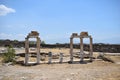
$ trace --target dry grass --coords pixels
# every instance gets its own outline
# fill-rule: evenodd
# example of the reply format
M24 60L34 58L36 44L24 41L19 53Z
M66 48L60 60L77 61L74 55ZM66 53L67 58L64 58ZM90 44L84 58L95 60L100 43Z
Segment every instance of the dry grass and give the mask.
M0 80L120 80L120 64L117 64L101 60L95 60L91 63L81 64L71 64L65 63L59 64L48 64L44 63L39 65L33 66L24 66L20 65L8 66L4 66L0 64ZM60 48L62 49L56 48L45 48L41 49L41 52L46 52L46 53L50 52L55 53L64 53L64 55L69 55L69 48ZM116 60L120 60L120 57L116 56L108 56L111 58ZM99 55L98 52L94 52L94 57L97 57ZM31 61L36 61L36 58L31 58ZM24 57L20 57L19 60L24 60ZM79 51L78 49L74 49L74 51ZM69 56L65 58L68 58L69 60ZM1 58L0 58L1 61L3 59Z

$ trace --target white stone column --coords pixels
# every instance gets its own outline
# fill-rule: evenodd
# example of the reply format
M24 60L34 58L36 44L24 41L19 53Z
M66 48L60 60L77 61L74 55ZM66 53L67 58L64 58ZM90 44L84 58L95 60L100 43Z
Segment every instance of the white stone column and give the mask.
M92 61L93 53L93 49L92 46L93 48L92 43L93 41L91 36L90 39L90 61Z
M80 59L81 57L80 62L82 62L83 61L84 57L83 44L83 39L84 38L80 37Z
M29 64L28 63L29 57L29 42L27 37L25 40L25 65Z
M73 38L70 38L70 62L73 63Z
M48 64L51 64L52 62L52 52L49 52L48 55Z
M37 64L39 64L40 60L40 39L41 38L37 37Z
M63 53L60 53L60 59L59 63L62 63L63 61Z

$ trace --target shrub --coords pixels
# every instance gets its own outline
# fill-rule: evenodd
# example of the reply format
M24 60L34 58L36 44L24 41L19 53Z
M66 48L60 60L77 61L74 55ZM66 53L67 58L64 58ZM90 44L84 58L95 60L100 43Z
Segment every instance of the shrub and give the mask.
M41 44L44 45L46 44L45 41L41 41Z
M7 48L7 52L3 54L3 62L8 63L9 62L13 62L14 64L15 60L15 51L12 46L10 46Z

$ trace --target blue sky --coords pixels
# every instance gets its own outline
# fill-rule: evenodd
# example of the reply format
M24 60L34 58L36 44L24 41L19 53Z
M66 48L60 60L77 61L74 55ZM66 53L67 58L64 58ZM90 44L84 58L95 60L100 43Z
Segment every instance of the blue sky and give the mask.
M83 31L88 31L89 34L92 35L94 44L95 43L103 43L120 44L120 0L0 0L0 39L10 39L14 40L15 39L20 40L24 40L26 36L31 30L35 30L39 32L41 40L43 40L47 43L69 43L69 39L71 34L74 33L78 33L78 34ZM79 39L74 39L74 42L79 42ZM85 39L85 43L89 43L88 39Z

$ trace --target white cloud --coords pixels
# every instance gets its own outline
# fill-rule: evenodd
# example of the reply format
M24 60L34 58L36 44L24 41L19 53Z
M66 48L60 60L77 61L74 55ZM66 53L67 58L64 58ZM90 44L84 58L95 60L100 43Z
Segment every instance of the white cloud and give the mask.
M19 40L24 40L26 35L24 34L12 34L0 33L0 39L5 39L16 40L14 39Z
M5 5L1 4L0 7L0 16L4 16L8 14L9 13L15 13L16 11L14 9L6 7Z
M68 43L69 41L69 37L70 37L69 33L64 33L66 34L48 34L40 35L41 40L46 42L47 43L53 44L56 43Z

